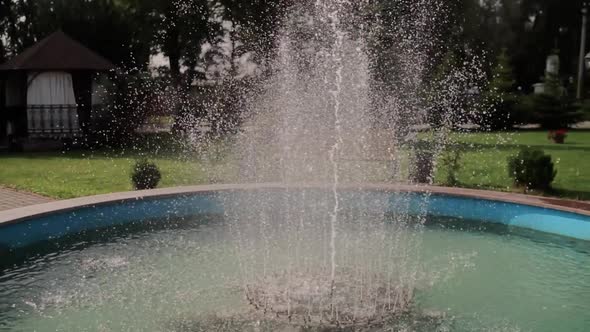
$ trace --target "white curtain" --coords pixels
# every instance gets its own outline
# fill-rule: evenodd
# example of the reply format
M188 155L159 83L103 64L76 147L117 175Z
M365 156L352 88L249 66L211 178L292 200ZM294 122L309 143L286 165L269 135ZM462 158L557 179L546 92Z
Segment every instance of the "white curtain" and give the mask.
M76 102L74 93L72 76L68 73L62 72L44 72L39 74L33 73L29 74L28 82L27 103L29 105L76 105Z
M77 130L79 127L72 77L69 73L61 72L44 72L42 73L30 73L28 79L27 102L27 110L29 129L30 132L39 132L50 131L55 132ZM55 105L61 105L57 108Z

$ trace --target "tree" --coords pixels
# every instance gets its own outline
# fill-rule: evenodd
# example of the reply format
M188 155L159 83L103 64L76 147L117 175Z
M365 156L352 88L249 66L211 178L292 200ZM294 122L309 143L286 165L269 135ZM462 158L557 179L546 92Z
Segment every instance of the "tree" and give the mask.
M169 72L172 84L184 91L188 92L193 81L198 76L197 67L201 61L200 56L203 44L209 41L217 33L219 22L215 21L210 2L206 0L155 0L151 1L139 0L119 0L122 5L130 11L142 18L140 29L144 31L143 42L150 47L152 54L163 53L169 60Z
M139 37L136 29L138 17L127 11L113 0L0 0L1 1L9 1L9 15L6 25L4 37L7 42L9 54L13 56L55 31L60 29L93 50L104 56L116 64L132 67L143 66L147 65L149 50Z
M292 0L277 0L273 1L265 0L220 0L223 10L223 18L228 21L232 22L233 30L232 40L239 39L242 46L243 51L238 51L243 54L246 51L254 52L254 60L262 66L274 55L275 41L278 35L279 27L284 18L287 11L296 1Z
M510 129L514 124L524 121L523 117L518 115L516 106L519 100L518 96L514 91L514 86L516 82L513 73L513 68L510 63L510 58L505 47L497 57L496 64L492 71L492 79L489 84L485 96L486 101L490 107L484 108L485 112L481 114L480 123L483 127L492 130Z
M91 133L88 141L93 145L104 146L124 146L132 143L136 135L136 130L151 116L160 116L165 114L169 107L167 103L169 98L173 98L174 91L170 91L166 82L145 72L119 73L111 75L109 83L102 87L106 99L100 108L93 109Z
M426 91L426 100L429 106L428 111L427 118L429 125L435 128L439 128L449 124L453 120L448 117L448 110L445 104L445 100L441 94L445 91L448 83L447 81L453 71L457 66L457 57L453 51L447 51L437 67L436 66L429 80L430 81L428 89Z
M575 76L577 69L577 55L579 51L579 35L581 28L581 16L582 0L563 1L559 0L523 0L518 2L517 13L512 18L511 28L515 37L511 43L506 45L512 52L517 84L530 92L533 84L539 82L539 77L545 67L545 55L550 54L554 48L560 48L561 70L564 77Z
M584 112L580 111L580 106L576 104L574 99L566 94L564 89L558 76L547 72L545 80L545 89L543 93L539 94L533 94L527 98L523 106L526 111L531 114L531 122L540 124L543 129L559 129L566 128L580 121L584 118Z
M480 108L480 93L484 74L478 61L461 54L458 56L454 50L448 50L445 55L434 69L425 80L427 83L423 92L424 96L423 98L428 111L427 119L432 128L439 129L443 128L450 129L459 129L461 125L473 122L477 122L478 118L475 111Z
M8 52L6 43L4 38L2 38L6 36L10 23L11 13L12 8L10 0L0 0L0 64L5 62L8 56Z

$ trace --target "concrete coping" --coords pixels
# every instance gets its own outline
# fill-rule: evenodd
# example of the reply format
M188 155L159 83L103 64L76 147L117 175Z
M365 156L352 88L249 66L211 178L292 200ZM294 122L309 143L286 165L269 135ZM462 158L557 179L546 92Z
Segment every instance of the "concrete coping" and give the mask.
M0 226L4 224L10 224L33 219L52 214L84 208L142 200L211 193L219 192L294 189L329 189L332 185L311 183L301 184L258 183L254 184L223 184L177 187L143 191L123 192L58 201L14 209L0 212ZM581 202L520 194L459 188L453 188L433 186L394 184L346 184L338 186L339 190L379 191L383 192L420 193L478 199L532 206L590 216L590 202Z

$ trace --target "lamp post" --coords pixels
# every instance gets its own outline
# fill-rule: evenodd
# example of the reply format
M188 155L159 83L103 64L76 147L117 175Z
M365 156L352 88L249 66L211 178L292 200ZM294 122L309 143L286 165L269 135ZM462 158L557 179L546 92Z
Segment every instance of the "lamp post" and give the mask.
M577 92L576 96L578 100L582 99L583 82L584 74L584 68L586 63L586 59L585 55L586 51L586 29L587 23L588 5L586 1L584 1L582 9L582 24L581 37L579 58L578 71L578 77Z

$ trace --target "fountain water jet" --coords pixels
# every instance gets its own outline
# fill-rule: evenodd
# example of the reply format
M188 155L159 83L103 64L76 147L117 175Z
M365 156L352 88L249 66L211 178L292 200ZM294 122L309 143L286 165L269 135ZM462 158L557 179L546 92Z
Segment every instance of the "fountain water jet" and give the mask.
M423 0L411 5L404 38L399 43L400 81L394 96L398 100L392 109L375 111L376 100L383 97L379 82L375 80L373 60L367 46L372 33L363 18L369 3L338 0L316 0L293 6L279 34L277 55L263 93L251 102L235 147L236 155L241 156L241 178L250 182L277 182L285 184L285 191L276 195L287 197L279 201L272 195L246 195L237 201L226 202L227 217L234 223L238 255L243 269L242 283L247 300L257 310L304 325L333 326L356 326L376 324L410 310L417 281L420 274L418 261L423 215L409 221L403 209L395 220L397 231L390 234L386 220L388 201L372 202L361 194L357 196L360 206L371 206L372 216L360 214L353 217L357 233L347 231L342 234L358 234L354 237L340 236L340 230L352 227L347 222L356 211L354 207L342 205L343 183L365 183L391 170L381 165L401 163L396 151L401 149L395 135L404 125L391 120L391 112L419 123L425 118L424 104L427 100L419 92L427 66L426 44L410 42L418 38L426 40L428 32L436 28L427 26L430 18L437 15L438 1ZM325 189L308 194L290 191L289 187L300 183L316 183ZM312 246L316 251L305 251ZM277 216L275 211L285 211Z

